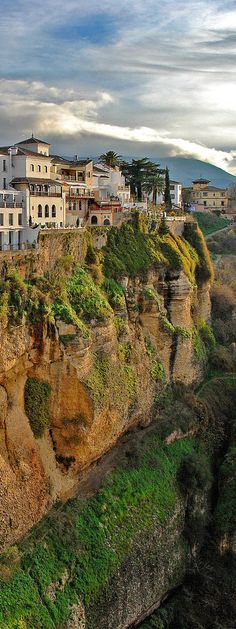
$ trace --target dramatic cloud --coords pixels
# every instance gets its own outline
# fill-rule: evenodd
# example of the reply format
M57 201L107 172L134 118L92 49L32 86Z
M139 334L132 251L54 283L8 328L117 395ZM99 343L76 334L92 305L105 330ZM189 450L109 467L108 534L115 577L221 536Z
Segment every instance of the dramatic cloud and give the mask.
M121 0L104 0L99 8L96 0L66 0L49 0L37 5L27 0L2 1L2 13L0 27L2 71L0 112L1 134L0 144L11 142L33 131L53 141L55 149L63 147L64 152L69 155L77 142L76 151L84 155L91 148L93 139L98 151L114 146L116 141L124 141L124 155L128 142L139 149L141 144L156 146L156 153L197 157L233 172L236 142L235 119L236 86L235 67L236 37L236 9L234 1L194 0L188 4L180 0L165 0L159 5L153 0L135 0L131 3Z

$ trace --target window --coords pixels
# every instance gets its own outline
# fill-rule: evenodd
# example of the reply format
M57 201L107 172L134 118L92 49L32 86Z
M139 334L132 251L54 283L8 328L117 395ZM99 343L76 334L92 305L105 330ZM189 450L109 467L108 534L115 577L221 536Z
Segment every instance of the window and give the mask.
M49 206L47 205L45 205L45 218L48 218L49 216Z
M110 221L109 218L105 218L103 224L106 225L110 225Z
M73 205L73 211L76 211L76 203L74 200Z
M7 185L6 187L6 178L3 178L3 189L6 189Z
M6 161L4 158L3 163L3 171L6 171L7 170L6 165Z
M21 226L22 226L22 215L20 212L18 215L18 225Z
M13 243L13 232L9 231L9 242L10 248L12 247Z
M174 185L170 185L170 190L174 190L175 189Z
M4 214L2 213L0 213L0 226L3 226L4 224Z
M97 224L98 221L97 216L93 215L91 218L91 224L93 225Z
M221 201L221 206L224 206L224 201Z
M52 217L55 218L56 218L56 206L54 205L52 205Z
M38 165L38 172L41 172L41 165Z
M205 202L204 200L204 206L208 205L207 204L206 200Z
M46 166L44 166L44 172L47 173L48 171L48 167Z
M42 218L42 205L38 205L38 217L41 218Z
M34 164L31 164L31 171L34 172L35 168Z
M13 226L13 213L9 213L9 225L12 226Z
M206 196L204 197L208 196L208 192L203 192L203 196Z

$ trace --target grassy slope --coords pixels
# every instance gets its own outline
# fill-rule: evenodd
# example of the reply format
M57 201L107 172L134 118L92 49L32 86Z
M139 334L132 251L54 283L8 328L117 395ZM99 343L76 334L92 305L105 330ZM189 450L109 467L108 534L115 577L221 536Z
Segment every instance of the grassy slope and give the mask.
M87 606L94 601L127 555L136 537L142 531L152 526L153 521L157 518L163 528L179 495L176 480L176 475L182 458L193 450L193 443L189 440L180 440L168 446L159 443L158 438L152 437L145 446L137 467L118 468L106 482L102 490L94 497L84 503L74 499L44 519L34 530L31 535L21 546L22 557L21 562L9 582L1 581L0 598L0 629L50 628L57 627L68 618L71 604L79 597ZM58 589L54 602L47 595L46 590L51 583L60 580L66 569L70 577L64 589Z
M230 224L230 222L227 218L219 217L211 213L198 212L194 212L194 216L197 220L200 228L205 236L225 228L226 227Z

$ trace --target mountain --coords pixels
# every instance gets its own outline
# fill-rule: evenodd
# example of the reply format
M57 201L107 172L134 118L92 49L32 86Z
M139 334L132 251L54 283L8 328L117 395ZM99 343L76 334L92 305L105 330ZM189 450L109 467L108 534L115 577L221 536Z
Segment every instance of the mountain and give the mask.
M163 168L168 166L170 173L170 178L181 183L186 187L192 186L192 181L200 177L204 177L208 179L213 186L226 188L233 184L236 184L236 176L229 173L224 170L213 165L193 158L175 157L152 157L149 158L159 164ZM124 161L130 161L133 159L140 159L140 156L123 156ZM90 158L95 162L98 160L98 156ZM143 155L148 157L148 155Z
M191 186L193 180L200 177L204 177L211 181L211 185L218 187L224 187L226 188L233 184L236 184L236 177L213 165L193 158L173 157L168 157L164 158L157 158L156 161L163 167L168 166L170 173L170 178L180 182L185 186Z

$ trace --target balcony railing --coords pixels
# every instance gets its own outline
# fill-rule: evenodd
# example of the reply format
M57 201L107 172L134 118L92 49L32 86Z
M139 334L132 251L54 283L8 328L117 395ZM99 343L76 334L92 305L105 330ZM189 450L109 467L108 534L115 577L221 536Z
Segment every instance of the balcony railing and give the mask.
M30 196L45 197L62 197L62 193L47 191L30 191Z
M0 204L0 208L8 208L12 209L17 208L22 208L22 203L16 202L9 202L1 201Z
M4 244L0 244L0 252L15 251L25 251L39 248L39 244L36 242L32 244L28 243L20 243L8 244L10 243Z

